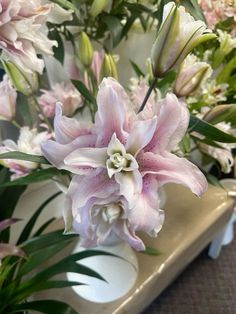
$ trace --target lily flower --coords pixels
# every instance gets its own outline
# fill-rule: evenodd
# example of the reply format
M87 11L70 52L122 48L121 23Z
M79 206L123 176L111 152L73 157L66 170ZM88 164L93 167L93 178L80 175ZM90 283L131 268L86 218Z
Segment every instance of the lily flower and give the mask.
M76 120L66 118L61 116L61 109L57 108L55 120L55 129L56 141L48 141L42 145L42 150L45 157L58 168L70 170L75 176L73 183L77 182L76 193L72 193L72 201L76 205L71 214L73 218L81 213L83 207L93 199L105 199L110 195L117 195L121 198L126 200L122 206L125 213L129 212L129 225L135 224L134 230L143 230L155 236L160 229L160 222L164 214L160 210L158 201L154 201L160 187L169 182L179 183L188 186L195 194L200 195L206 190L207 183L205 178L198 168L186 159L178 157L171 152L181 140L187 129L189 120L189 113L184 103L179 101L174 94L168 94L166 98L154 104L152 117L145 119L145 115L137 115L131 104L130 99L121 85L112 78L105 78L99 88L97 99L98 110L95 117L95 123L84 133L80 131ZM66 135L65 143L61 140ZM71 186L68 193L75 188ZM81 216L81 226L84 220ZM76 231L81 230L74 226Z

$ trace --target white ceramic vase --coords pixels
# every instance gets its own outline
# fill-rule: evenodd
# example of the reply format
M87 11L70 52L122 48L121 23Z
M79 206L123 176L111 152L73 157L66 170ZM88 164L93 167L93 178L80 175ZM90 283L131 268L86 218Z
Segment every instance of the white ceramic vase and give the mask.
M96 247L95 250L105 251L115 255L118 257L99 255L83 259L79 263L90 268L95 271L105 279L105 281L85 275L79 275L79 281L85 284L83 285L71 287L79 296L91 302L100 303L105 303L117 300L127 294L133 288L138 276L138 263L136 255L133 249L129 245L129 244L116 238L112 237L106 245ZM67 277L70 281L74 281L78 280L78 274L74 273L67 273ZM74 249L73 253L79 252L85 250L85 249L81 247L79 241Z

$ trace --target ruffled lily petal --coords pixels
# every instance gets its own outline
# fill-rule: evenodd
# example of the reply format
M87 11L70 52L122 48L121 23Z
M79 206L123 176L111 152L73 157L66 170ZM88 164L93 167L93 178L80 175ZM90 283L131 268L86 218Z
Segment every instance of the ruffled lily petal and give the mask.
M208 185L205 177L199 169L191 162L184 158L180 158L173 154L167 152L163 155L156 155L150 152L143 155L139 162L143 173L148 173L155 174L158 182L160 186L161 186L167 183L176 183L181 184L190 188L192 192L199 196L203 194L206 190Z
M167 94L166 98L160 101L160 112L158 117L156 130L152 139L148 145L143 150L148 151L156 152L166 150L170 151L175 148L177 144L181 141L187 129L189 121L189 113L187 109L186 104L178 100L174 94Z

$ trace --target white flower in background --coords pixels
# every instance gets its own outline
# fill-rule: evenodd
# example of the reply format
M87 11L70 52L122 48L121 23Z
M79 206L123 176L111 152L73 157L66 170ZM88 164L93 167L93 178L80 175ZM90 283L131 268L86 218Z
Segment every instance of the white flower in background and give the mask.
M226 143L218 143L221 147L222 148L214 147L200 142L199 146L200 150L204 153L212 157L218 161L221 167L222 172L226 173L230 173L231 170L234 164L234 158L232 152L232 148L236 148L236 144ZM232 131L231 124L229 123L222 122L215 125L214 126L228 134L232 134Z
M217 32L219 36L218 39L220 43L220 48L224 51L225 55L229 53L235 48L236 48L236 38L233 37L228 33L219 29L218 28Z
M217 84L216 81L211 79L212 80L209 80L202 86L200 94L201 94L204 102L210 106L221 102L226 100L227 99L225 95L227 91L228 86L230 86L227 83Z
M37 56L38 53L44 53L49 55L53 55L52 47L58 42L49 40L46 35L44 29L47 18L52 8L52 4L46 4L42 5L41 0L0 0L0 47L3 51L2 58L12 61L25 71L28 72L34 71L42 73L44 66L44 61Z
M7 76L8 75L4 75L3 79L0 83L0 120L6 120L10 121L14 118L15 114L15 111L17 94L16 90L12 86Z
M60 102L62 105L62 110L64 115L68 116L72 116L73 114L76 110L77 109L82 106L82 99L81 95L71 83L67 83L63 82L54 85L51 90L41 90L42 94L38 99L39 104L41 107L45 116L50 118L54 117L55 113L55 107L57 102Z
M198 90L201 85L211 76L212 72L210 65L205 62L200 62L197 58L197 57L191 54L186 57L186 58L181 65L176 77L174 89L175 94L181 97L190 95Z
M47 132L42 132L38 133L36 129L31 129L28 127L22 127L20 130L20 134L17 143L12 140L8 139L3 142L3 146L0 147L0 154L15 151L17 151L29 154L38 155L42 155L41 150L41 143L46 140L52 136ZM6 167L8 167L13 174L10 178L13 180L19 177L27 175L30 171L37 168L38 164L34 162L20 160L10 159L4 159L0 161L0 163Z

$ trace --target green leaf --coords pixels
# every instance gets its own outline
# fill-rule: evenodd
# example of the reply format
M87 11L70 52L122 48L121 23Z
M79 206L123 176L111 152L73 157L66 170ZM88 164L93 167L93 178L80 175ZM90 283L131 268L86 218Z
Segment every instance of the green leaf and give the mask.
M49 162L42 156L27 154L22 152L14 151L13 152L9 152L1 154L0 155L0 160L3 159L13 159L20 160L29 161L41 164L49 164Z
M16 109L20 116L23 121L24 125L26 125L32 128L33 127L33 123L28 103L28 98L22 94L23 93L18 92L17 99L17 104ZM17 117L17 114L16 115Z
M20 244L29 238L30 235L39 216L45 207L53 200L59 195L61 194L61 192L57 192L42 203L42 205L37 209L23 229L19 238L17 242L17 244Z
M111 48L113 48L117 46L121 39L122 31L123 27L120 21L117 17L111 15L107 15L103 14L102 19L102 21L106 24L111 36L112 46Z
M18 186L20 187L11 187L2 189L0 190L4 192L0 195L0 220L3 220L13 216L14 211L16 207L16 205L20 197L23 193L27 187L23 186L24 187ZM9 242L9 229L6 229L0 233L0 241L5 242Z
M236 57L233 57L228 63L224 65L222 69L219 73L216 78L217 83L220 84L230 82L231 73L233 72L236 67Z
M66 9L69 9L73 11L77 11L77 10L76 6L71 3L70 1L66 0L51 0L51 2L53 2L57 4Z
M64 60L64 54L65 56L64 50L64 46L60 33L55 29L53 30L51 30L48 35L49 39L54 40L58 43L58 44L57 48L55 45L53 48L54 57L63 64Z
M78 235L70 234L72 235L65 235L63 234L63 230L56 230L58 231L51 232L47 234L32 238L29 239L20 245L20 246L26 253L27 254L33 254L33 253L48 247L56 244L59 242L67 241L74 238L78 237Z
M37 292L45 290L61 288L69 287L73 286L82 285L84 284L79 282L74 281L70 281L56 280L47 281L43 282L35 287L34 293L35 292Z
M78 314L78 312L76 311L71 307L65 303L60 301L52 300L39 300L41 301L37 301L27 302L14 306L11 313L16 313L22 311L30 311L28 310L36 311L47 314L54 314L52 313L61 314Z
M83 265L79 264L75 262L66 260L66 261L62 260L55 264L38 273L31 279L21 284L17 290L16 288L14 302L25 299L26 298L32 294L38 286L39 285L44 282L53 277L56 275L63 273L70 272L87 275L88 276L102 280L104 280L104 278L98 274L98 273L87 267Z
M57 253L61 251L67 246L71 243L72 240L68 239L67 241L59 242L53 245L51 245L36 252L32 254L28 255L27 259L22 266L19 271L18 276L22 276L28 273L34 269L39 266L44 262L48 260L52 257Z
M52 218L47 221L40 227L39 228L34 234L33 237L35 237L41 235L46 228L54 221L57 219L54 217Z
M72 82L76 88L82 95L87 101L95 105L96 105L96 101L95 99L87 88L84 84L84 83L78 80L72 80Z
M201 20L205 22L206 22L204 15L201 8L200 7L197 0L181 0L180 2L183 6L187 7L186 8L193 17L197 20Z
M233 136L222 131L208 123L207 122L200 119L195 116L191 115L190 117L189 128L189 132L191 132L195 131L205 136L211 140L214 141L226 143L236 143L236 137Z
M147 245L144 251L142 251L140 252L146 254L150 255L157 256L161 254L161 252L159 250L152 247L147 247Z
M48 180L60 174L59 170L55 168L51 167L51 168L39 170L37 170L33 172L26 176L16 179L12 181L1 184L0 187L20 186L23 186L39 182Z
M134 71L137 77L145 77L144 73L142 71L136 63L131 60L129 60Z
M157 88L160 89L161 92L164 96L168 90L169 89L171 85L174 81L176 77L176 72L174 71L169 71L165 76L163 79L159 80L158 80L157 84Z

